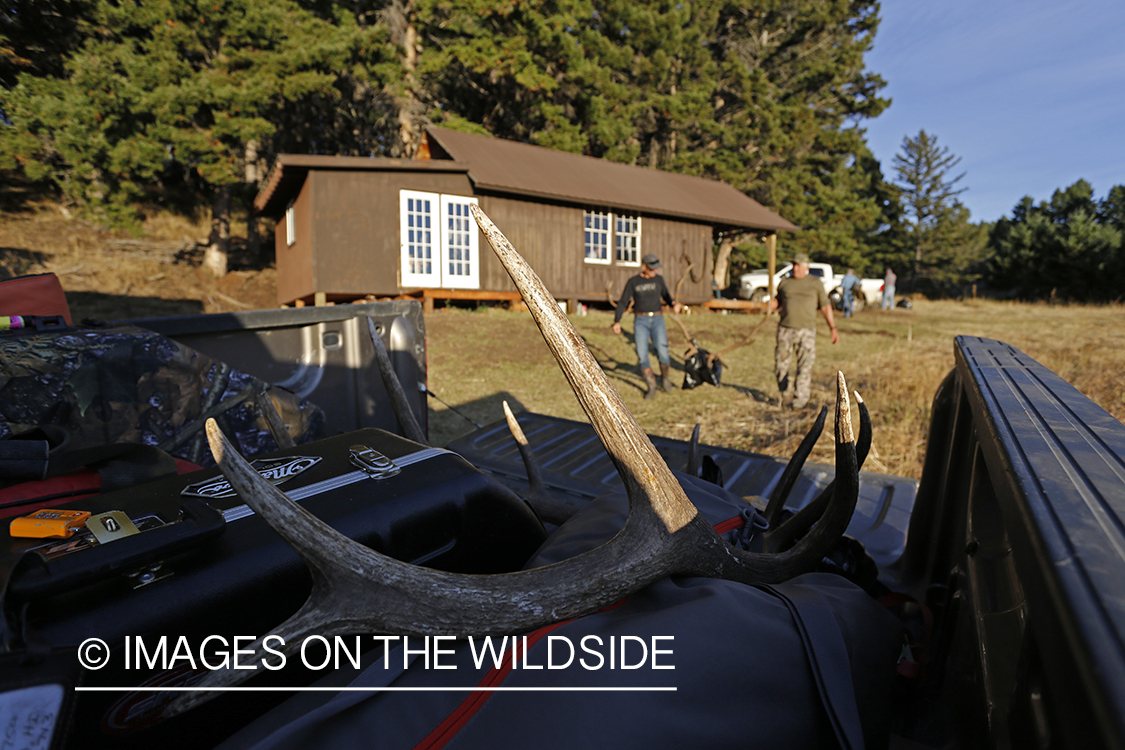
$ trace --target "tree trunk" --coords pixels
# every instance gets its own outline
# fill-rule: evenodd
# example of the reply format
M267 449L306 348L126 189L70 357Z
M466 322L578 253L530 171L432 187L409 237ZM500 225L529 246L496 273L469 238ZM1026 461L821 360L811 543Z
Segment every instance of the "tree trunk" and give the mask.
M215 276L220 278L226 275L228 268L230 240L230 208L231 202L229 186L221 186L216 188L212 206L212 222L210 238L203 265Z
M418 34L412 22L413 2L409 0L403 4L402 12L405 25L403 29L401 40L403 51L403 63L406 70L406 80L405 95L400 102L398 117L403 150L405 158L413 158L418 148L420 140L419 128L415 115L417 103L414 89L417 85L417 54Z
M717 284L719 289L724 289L728 286L726 279L729 268L729 262L734 243L734 238L728 235L721 238L718 253L714 265L713 280Z
M259 141L254 139L246 143L244 153L245 181L256 189L258 188L264 175L259 171ZM259 261L265 261L260 257L261 249L257 226L257 211L252 197L247 208L247 250L249 257Z

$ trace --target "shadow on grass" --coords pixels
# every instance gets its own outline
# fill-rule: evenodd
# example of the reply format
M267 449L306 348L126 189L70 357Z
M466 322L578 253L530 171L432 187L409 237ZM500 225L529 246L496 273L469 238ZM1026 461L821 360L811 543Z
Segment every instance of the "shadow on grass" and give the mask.
M756 401L756 402L769 404L776 401L776 396L772 396L758 389L748 387L729 383L722 383L720 387L732 389L743 395Z
M56 198L58 194L45 182L37 182L29 180L18 171L10 170L0 170L0 211L11 214L32 212L35 203Z
M431 446L441 447L456 439L476 430L481 426L504 419L503 402L506 401L514 414L528 410L517 398L507 391L502 391L486 397L463 403L446 405L435 399L430 401L428 415L428 435ZM433 393L438 398L444 398L442 393Z
M636 361L622 361L612 356L601 347L590 342L584 335L583 340L595 357L607 378L619 388L626 386L633 388L642 393L647 392L647 387L640 373L640 367ZM684 365L676 360L674 352L670 348L671 362L671 373L675 374L674 380L680 380L679 374L687 372ZM631 346L635 348L634 337L631 332L625 331L622 333ZM655 359L655 351L650 348L650 365ZM654 370L659 378L659 369Z
M21 248L5 247L0 247L0 280L4 280L19 276L27 275L33 267L44 263L48 257L45 253L38 251Z
M228 271L260 271L273 265L274 259L273 237L262 236L259 240L259 247L256 254L244 237L231 237L228 254ZM202 266L208 245L203 241L186 246L175 254L175 263L193 266Z
M75 323L92 324L124 319L158 317L202 314L204 310L203 303L198 300L132 296L83 291L65 293Z

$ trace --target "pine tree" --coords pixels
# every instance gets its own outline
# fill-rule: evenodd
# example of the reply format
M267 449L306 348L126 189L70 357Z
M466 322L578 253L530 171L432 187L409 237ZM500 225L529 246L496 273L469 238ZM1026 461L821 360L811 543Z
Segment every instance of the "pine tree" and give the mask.
M877 2L823 3L810 0L791 0L779 3L747 2L723 4L711 46L721 71L713 101L714 117L721 127L706 173L732 184L800 226L803 231L780 238L789 251L803 250L821 259L840 264L859 265L865 248L864 237L879 224L880 212L867 175L859 162L866 149L858 122L877 115L890 103L877 95L885 82L864 68L863 55L869 49L878 25Z
M53 180L73 202L117 221L127 221L136 201L166 190L170 174L182 174L225 215L226 194L236 201L278 151L412 156L426 121L588 155L727 181L804 228L783 251L806 250L833 262L862 266L865 248L886 219L859 124L883 110L882 79L865 69L863 59L878 26L876 0L825 3L820 0L712 0L650 4L613 0L554 0L541 4L471 0L234 0L218 4L195 0L68 0L90 8L80 47L60 57L66 64L61 76L19 76L0 104L14 115L15 127L0 132L0 168L19 162L25 171Z
M962 159L950 153L948 147L938 147L936 138L921 130L915 138L905 137L901 146L902 151L893 158L901 189L906 221L910 227L910 244L913 251L911 281L915 283L924 275L924 264L930 254L942 254L949 233L943 225L968 219L956 197L967 189L955 186L964 177L964 173L950 179L947 175Z
M1055 296L1082 301L1106 301L1120 298L1122 286L1125 282L1125 229L1122 225L1122 207L1125 196L1125 186L1114 186L1103 201L1094 200L1092 186L1083 179L1067 188L1056 190L1051 199L1036 206L1031 197L1025 197L1014 207L1012 218L1004 217L991 230L988 243L993 255L989 264L988 274L991 285L1004 289L1010 289L1023 298L1035 299Z
M97 217L116 223L133 222L135 202L148 196L174 166L190 174L200 194L211 198L213 230L207 265L217 274L225 273L232 193L246 181L248 162L258 163L277 153L271 139L280 132L284 139L318 126L317 110L328 112L340 95L338 72L361 54L379 60L382 30L360 30L351 17L336 10L332 22L316 17L290 0L228 0L218 3L195 0L148 0L142 3L99 0L93 4L85 42L67 56L64 75L57 77L20 76L3 101L14 126L0 134L0 166L21 166L30 177L51 179L70 201ZM304 127L280 128L291 111L310 119Z

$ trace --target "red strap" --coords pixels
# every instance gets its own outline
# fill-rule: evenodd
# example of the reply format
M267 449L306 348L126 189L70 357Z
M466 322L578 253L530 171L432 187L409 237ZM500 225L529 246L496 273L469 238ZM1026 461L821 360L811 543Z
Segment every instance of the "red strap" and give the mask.
M62 504L68 504L98 494L101 487L101 480L97 472L89 469L80 469L72 472L43 480L23 482L0 490L0 518L24 515L43 508L56 507ZM203 468L196 464L176 457L177 474L184 474Z
M494 693L485 691L474 691L440 724L426 737L415 746L415 750L438 750L444 747L484 704ZM478 684L478 687L498 687L512 670L514 662L526 657L527 651L539 641L553 631L580 618L576 618L540 628L524 638L517 637L512 649L513 657L505 660L502 667L493 667ZM611 611L625 603L626 599L623 599L602 609L599 613ZM520 643L526 643L526 649L523 654L519 654Z
M720 535L745 525L745 520L742 515L740 515L714 525L715 531Z
M2 290L0 297L0 315L8 316L19 315L46 316L61 315L69 325L74 325L63 289L56 275L51 273L11 278L0 283Z

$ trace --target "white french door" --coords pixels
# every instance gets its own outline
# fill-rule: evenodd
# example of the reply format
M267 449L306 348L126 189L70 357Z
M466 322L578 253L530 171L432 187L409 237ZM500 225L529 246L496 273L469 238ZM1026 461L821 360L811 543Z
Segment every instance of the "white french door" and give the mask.
M404 287L416 286L432 288L479 289L479 231L468 207L478 202L476 198L406 190L400 190L401 280Z

